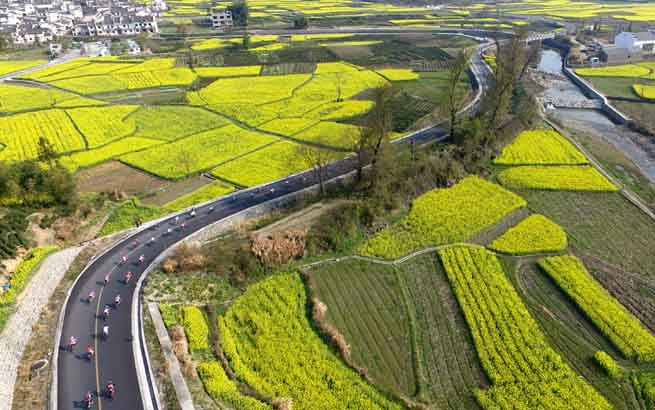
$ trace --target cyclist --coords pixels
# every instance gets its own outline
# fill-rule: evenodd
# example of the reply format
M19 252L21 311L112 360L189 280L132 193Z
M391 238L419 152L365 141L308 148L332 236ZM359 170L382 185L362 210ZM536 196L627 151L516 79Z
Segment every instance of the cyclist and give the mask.
M95 299L96 294L94 290L90 291L87 298L87 302L90 303Z
M86 409L90 409L93 405L94 404L93 399L92 393L89 391L88 390L84 398L84 404Z
M186 228L186 223L184 222L182 222L180 226L181 230L184 230L185 226Z
M107 273L104 278L104 285L107 286L109 282L111 277L111 273Z
M121 259L121 264L126 264L128 262L128 258L127 255L123 255Z
M110 312L110 310L109 305L105 305L102 315L103 315L103 319L106 321L108 319Z
M86 349L86 351L87 359L90 360L93 358L94 354L94 349L92 345L88 345Z
M117 294L114 299L114 307L116 308L120 305L121 299L120 294Z
M77 344L77 340L74 336L70 336L69 341L68 347L71 352L73 351Z
M113 399L115 397L116 391L116 387L114 383L110 380L107 385L106 388L107 396L111 399Z
M129 271L125 273L124 280L125 284L128 284L130 281L132 276L132 272Z
M145 257L142 253L142 256L141 254L138 260L139 264L143 263L145 259Z

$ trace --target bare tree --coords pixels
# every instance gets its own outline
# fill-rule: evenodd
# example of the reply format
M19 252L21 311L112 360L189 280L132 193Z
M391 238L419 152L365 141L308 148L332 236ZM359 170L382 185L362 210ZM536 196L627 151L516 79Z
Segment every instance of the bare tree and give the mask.
M539 46L535 44L529 47L526 43L528 36L528 32L522 29L516 31L510 40L501 41L497 33L494 37L496 51L496 69L494 75L494 83L486 97L485 105L487 116L487 124L490 130L494 130L498 129L500 122L509 109L515 85L523 78L529 67L537 58L539 51Z
M319 184L321 196L325 194L325 182L327 179L327 165L339 158L339 153L340 152L323 147L329 145L329 141L327 140L327 136L321 136L318 140L314 140L316 145L302 144L298 144L296 151L297 156L303 163L307 167L312 169Z
M460 51L454 61L449 68L448 73L446 86L445 105L449 118L449 125L451 137L456 141L459 133L458 122L458 114L464 107L467 101L468 89L462 85L467 76L467 72L470 60L471 54L469 50L464 49Z
M381 159L389 157L384 155L390 146L390 135L392 131L393 115L391 107L392 88L388 85L374 89L373 96L374 105L367 115L366 124L370 131L361 135L365 138L363 142L364 148L370 157L371 171L371 180L370 187L373 187L378 181L379 177L384 174L383 169L387 164L381 164Z
M191 151L187 147L182 146L177 154L177 161L184 170L186 176L190 175L193 169L193 165L195 161L195 157Z

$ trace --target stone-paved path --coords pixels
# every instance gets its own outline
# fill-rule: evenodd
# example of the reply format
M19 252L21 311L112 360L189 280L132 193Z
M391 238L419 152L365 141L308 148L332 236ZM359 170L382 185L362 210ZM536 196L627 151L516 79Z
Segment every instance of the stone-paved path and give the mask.
M0 410L12 410L12 400L17 371L23 352L30 338L33 328L40 316L41 311L47 303L55 289L74 260L84 246L65 249L47 256L20 296L17 305L17 309L0 335Z

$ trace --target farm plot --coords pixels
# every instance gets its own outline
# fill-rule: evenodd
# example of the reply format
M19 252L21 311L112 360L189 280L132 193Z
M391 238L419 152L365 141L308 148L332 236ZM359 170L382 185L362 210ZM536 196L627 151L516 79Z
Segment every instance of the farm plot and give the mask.
M227 121L214 113L201 108L182 106L143 106L136 111L128 118L136 124L136 130L135 135L142 137L171 141L182 138L200 132L220 127L226 125Z
M611 296L587 271L580 261L574 256L565 256L551 257L540 260L539 264L558 285L564 292L568 294L598 328L625 356L638 362L651 362L655 360L655 336L648 332L634 316Z
M575 70L578 75L589 77L616 77L639 78L648 78L652 73L652 69L651 67L639 64L630 64L626 65L604 67L592 68L580 68Z
M215 361L201 363L198 368L198 373L208 394L216 400L229 404L232 410L271 410L270 406L251 397L242 394L233 380L229 379L220 363Z
M38 154L38 142L41 137L46 138L58 153L62 153L85 149L85 144L82 137L75 128L72 122L63 110L54 109L26 113L0 118L0 142L6 146L0 153L0 160L16 161L21 160L35 159Z
M151 71L167 70L175 67L176 63L175 58L152 58L154 59L149 59L139 64L132 64L123 68L119 69L120 74L129 73L133 73Z
M573 191L606 191L615 192L620 189L612 183L603 175L594 168L590 166L520 166L507 169L498 174L497 179L505 186L512 189L566 190Z
M133 90L151 88L171 86L189 86L197 79L197 75L189 68L178 68L160 69L149 71L138 71L137 67L142 64L129 64L131 71L116 70L108 74L71 77L67 78L50 80L53 76L40 77L38 81L44 81L56 87L85 95L105 93L117 91Z
M69 171L74 172L81 168L87 168L131 152L139 151L162 143L162 141L153 139L138 137L128 137L112 142L98 148L74 153L60 158L60 161Z
M652 256L652 245L655 241L655 222L618 193L604 192L580 192L527 190L517 192L528 201L528 206L532 211L545 215L566 230L569 235L569 241L576 254L596 258L628 272L638 273L647 276L652 276L655 271L655 260Z
M108 74L119 70L131 68L138 65L134 63L122 63L116 62L96 61L90 60L89 64L77 66L67 70L52 74L47 76L47 82L53 82L58 80L62 80L70 78L76 78L90 76L98 76Z
M284 76L269 76L246 78L226 78L218 80L197 92L190 92L187 97L192 105L204 105L213 110L254 126L267 122L277 117L276 112L272 109L261 108L260 105L291 98L294 90L310 79L311 75L301 74L293 74Z
M542 129L522 132L513 142L503 149L502 153L494 160L494 164L505 165L575 165L588 164L588 161L582 153L571 143L554 130L548 130Z
M507 278L498 259L484 248L467 246L456 246L438 251L460 306L472 333L475 346L482 365L492 382L492 387L475 393L483 409L537 408L542 409L612 409L611 405L567 365L565 361L548 344L539 326L532 317Z
M95 105L99 106L107 104L105 102L78 96L78 95L55 89L47 89L15 85L4 84L0 84L0 112L7 113L40 109L55 108L67 108L88 106Z
M437 262L435 253L416 257L397 266L398 278L405 291L406 302L413 317L414 326L416 363L418 386L418 398L441 409L479 409L474 394L474 389L488 386L488 382L475 352L472 338L442 266Z
M209 328L202 311L197 306L187 306L182 309L182 322L189 344L189 351L201 350L205 350L209 349Z
M210 169L222 163L256 150L276 141L275 137L251 131L232 125L228 125L223 127L193 135L167 144L157 146L137 153L120 156L121 161L140 169L168 179L179 179L192 174Z
M409 214L399 222L385 229L362 246L359 251L363 255L392 259L398 258L420 248L462 241L488 228L513 211L527 205L523 199L499 186L477 177L472 176L464 179L451 188L433 190L415 199Z
M323 121L292 136L293 138L303 141L316 143L332 147L341 148L351 148L361 132L362 128L357 126L332 122Z
M651 85L648 85L636 84L632 86L635 93L639 96L646 99L655 99L655 86Z
M490 244L489 248L499 252L511 254L530 254L561 251L567 247L567 236L565 231L559 226L543 215L531 215L496 239Z
M261 66L255 65L251 66L222 67L196 67L194 70L199 77L221 78L228 77L257 76L260 74Z
M0 61L0 75L5 75L13 73L30 68L46 63L48 61L42 60L25 60L23 61Z
M138 109L138 106L132 105L118 106L94 107L80 108L70 109L66 111L82 134L87 142L88 148L95 148L106 144L129 135L135 132L136 128L134 121L126 121L126 118L133 112Z
M403 296L393 267L354 260L349 260L340 263L327 265L312 273L312 278L316 285L317 295L327 306L326 319L340 330L351 347L351 359L360 367L368 369L368 373L378 385L408 397L414 396L416 389L416 377L414 373L409 318L403 301Z
M194 205L208 201L225 195L234 191L234 187L230 186L219 181L217 181L206 185L191 193L180 197L172 201L165 204L163 207L171 211L176 211L184 209Z
M364 382L360 376L341 362L313 330L306 313L307 296L305 288L298 274L287 273L273 276L250 287L228 310L224 317L219 317L219 326L223 339L223 348L231 366L239 377L258 392L276 398L291 398L295 410L342 410L349 409L374 410L401 409L400 405L389 401L373 387Z
M627 384L618 384L613 380L594 362L593 357L598 351L604 351L616 358L622 357L613 346L581 312L580 310L534 262L519 265L516 272L510 271L509 275L516 289L545 334L548 342L566 361L613 405L616 410L632 410L641 408L637 402L632 388Z
M231 161L225 163L213 169L211 174L217 177L243 187L250 187L259 185L276 180L303 170L310 168L311 164L303 159L298 152L299 149L297 144L287 141L280 141L249 154Z
M25 79L47 82L47 77L51 76L85 66L90 64L89 59L83 58L75 59L62 64L59 64L48 67L20 76L20 78Z
M381 69L376 71L379 74L388 80L393 82L400 81L418 80L420 76L409 69Z

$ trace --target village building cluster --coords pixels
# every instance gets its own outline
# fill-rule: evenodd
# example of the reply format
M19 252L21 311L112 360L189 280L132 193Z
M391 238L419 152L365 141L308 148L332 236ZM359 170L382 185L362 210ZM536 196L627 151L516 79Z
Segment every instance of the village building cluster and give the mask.
M137 35L144 32L151 33L159 33L157 21L159 14L167 9L166 0L154 0L150 6L135 3L125 0L0 0L0 35L6 35L14 44L23 45L41 44L53 41L56 37L70 35L77 37L108 37Z

